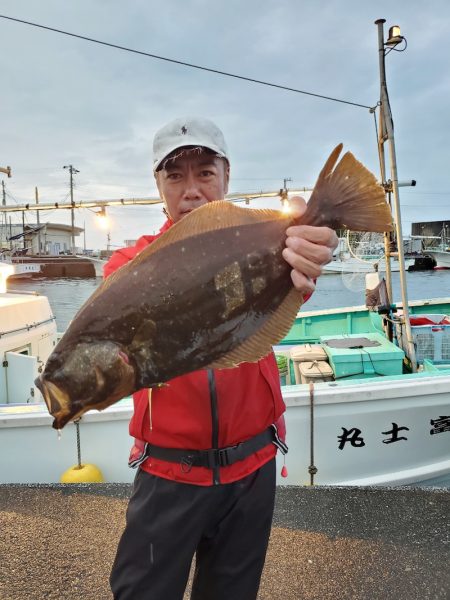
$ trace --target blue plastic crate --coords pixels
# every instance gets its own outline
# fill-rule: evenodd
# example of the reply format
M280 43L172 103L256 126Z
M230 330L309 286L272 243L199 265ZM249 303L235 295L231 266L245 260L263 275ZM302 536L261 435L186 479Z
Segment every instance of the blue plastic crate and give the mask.
M437 363L450 363L450 325L438 325L429 325L411 326L412 335L416 350L416 358L418 362L422 362L425 358ZM406 341L404 338L404 331L403 334L403 345Z

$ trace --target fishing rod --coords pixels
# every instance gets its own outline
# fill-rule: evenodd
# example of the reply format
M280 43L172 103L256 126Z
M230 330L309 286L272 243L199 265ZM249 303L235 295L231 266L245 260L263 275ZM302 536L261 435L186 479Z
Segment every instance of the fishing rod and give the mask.
M30 203L10 205L0 205L0 213L13 212L20 212L63 209L79 209L102 208L109 206L148 205L162 204L164 202L158 197L142 197L144 198L111 199L65 202ZM312 188L304 188L290 190L262 191L251 193L243 193L239 192L228 194L224 199L237 202L241 201L245 202L261 198L283 198L285 191L289 192L289 195L308 192L312 192Z

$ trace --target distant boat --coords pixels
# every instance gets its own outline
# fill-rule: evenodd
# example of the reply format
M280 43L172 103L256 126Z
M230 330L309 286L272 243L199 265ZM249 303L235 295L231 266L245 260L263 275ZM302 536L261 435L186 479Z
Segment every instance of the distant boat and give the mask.
M377 271L382 272L386 272L386 259L384 253L384 243L377 240L377 237L381 238L381 234L365 234L358 238L358 234L352 234L357 238L350 240L350 234L353 232L348 232L347 237L343 237L339 238L339 243L331 262L322 267L322 274L365 274ZM390 263L391 267L391 272L396 272L400 271L400 264L396 257L391 257ZM405 260L405 268L407 269L414 264L414 258Z
M76 255L82 258L89 260L93 265L95 270L95 276L103 278L103 270L104 266L107 262L107 259L104 259L87 255Z
M360 273L364 274L377 271L382 272L386 272L386 263L385 258L370 258L360 259L348 255L347 257L343 257L332 261L326 265L322 267L322 274ZM398 260L391 260L391 272L396 272L400 271L400 265ZM405 268L407 269L414 264L414 259L405 259Z
M425 252L435 260L437 269L450 269L450 247L443 246L439 249L428 250Z
M9 265L11 268L8 278L12 280L29 278L40 275L42 271L41 264L37 263L20 263L14 262L10 255L2 254L0 260L0 264Z

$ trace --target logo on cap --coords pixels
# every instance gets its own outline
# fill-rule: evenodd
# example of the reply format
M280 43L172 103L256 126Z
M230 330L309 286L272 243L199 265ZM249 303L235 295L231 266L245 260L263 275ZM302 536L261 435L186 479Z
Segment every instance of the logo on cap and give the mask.
M181 128L181 132L183 135L187 134L187 130L186 126L183 125Z

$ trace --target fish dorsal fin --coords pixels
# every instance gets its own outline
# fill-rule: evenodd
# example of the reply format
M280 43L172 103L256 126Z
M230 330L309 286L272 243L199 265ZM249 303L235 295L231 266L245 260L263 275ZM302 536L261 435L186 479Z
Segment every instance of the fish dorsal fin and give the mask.
M343 228L359 231L366 231L381 232L393 230L391 212L386 200L384 188L380 185L373 174L349 152L345 154L333 170L342 149L341 143L332 152L319 176L313 192L308 202L306 212L301 218L302 223L319 226L328 226L334 229Z
M300 307L303 301L301 294L293 287L276 311L272 314L263 326L254 334L239 346L218 360L209 365L209 368L231 368L243 362L255 362L270 353L274 344L275 344L285 337L291 328Z
M223 200L208 203L194 210L174 225L137 255L134 259L123 265L109 276L95 291L78 312L78 316L85 307L119 279L126 274L128 268L132 268L152 254L171 244L208 231L224 229L235 226L285 219L287 227L291 219L279 211L271 209L251 209L238 207L228 201Z
M176 223L160 237L136 256L132 263L137 264L152 254L169 245L201 234L210 231L226 229L231 227L248 225L263 222L286 219L286 228L291 218L286 218L281 211L270 209L251 209L238 207L226 200L209 202L194 210Z

